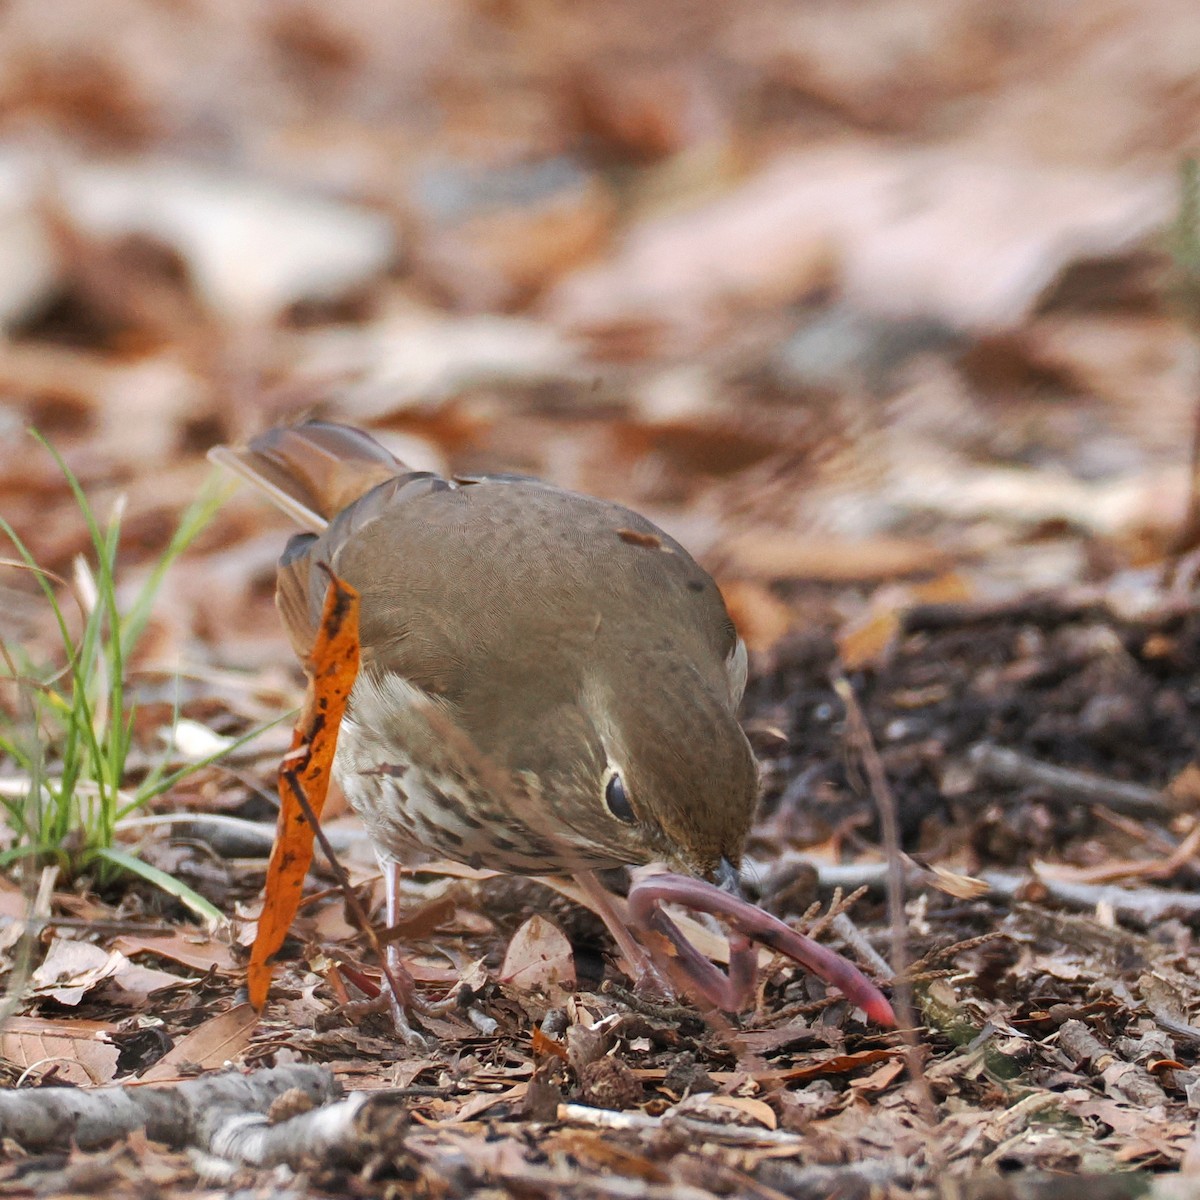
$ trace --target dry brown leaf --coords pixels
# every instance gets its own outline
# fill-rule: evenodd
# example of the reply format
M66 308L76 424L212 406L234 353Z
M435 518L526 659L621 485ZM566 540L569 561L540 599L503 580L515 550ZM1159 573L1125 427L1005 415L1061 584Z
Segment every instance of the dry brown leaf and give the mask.
M47 996L66 1006L76 1006L89 991L108 981L113 982L136 1001L143 1002L153 991L187 982L178 976L133 964L118 950L107 951L94 944L66 938L55 938L42 962L32 974L34 994Z
M725 1109L740 1113L766 1128L773 1130L777 1128L777 1117L773 1109L763 1101L748 1097L717 1095L711 1095L703 1099L703 1107L709 1109Z
M866 613L851 620L837 635L840 656L845 669L855 670L883 660L900 633L905 612L914 605L922 603L961 603L970 599L972 591L967 581L957 572L950 572L918 585L896 585L879 589L872 598Z
M792 616L790 608L762 584L742 579L722 579L719 584L730 615L739 633L751 652L765 653L771 651L787 633L792 625Z
M986 881L936 865L928 868L931 877L930 882L940 891L961 900L976 899L990 891L990 886Z
M576 977L574 959L570 943L557 926L542 916L535 914L522 924L513 936L507 949L499 977L500 981L522 989L546 992L555 987L574 989Z
M224 971L233 969L235 964L228 946L211 938L190 930L178 929L167 935L124 934L116 937L111 941L112 948L130 957L143 953L156 955L202 972L212 969Z
M55 938L43 960L34 971L31 978L34 994L51 997L59 1003L70 1006L78 1005L86 993L117 973L129 961L118 952L108 952L93 944L64 938Z
M1173 808L1179 811L1194 811L1200 807L1200 766L1193 762L1184 767L1167 785L1164 790L1171 800Z
M862 1067L889 1060L902 1055L903 1051L896 1049L874 1049L853 1053L835 1055L781 1072L777 1078L789 1082L793 1082L815 1078L826 1075L837 1075L846 1074Z
M243 1003L202 1023L179 1041L140 1078L141 1083L159 1082L179 1077L184 1066L216 1069L235 1059L248 1044L258 1021L258 1013L249 1003Z
M650 1183L665 1183L669 1177L663 1166L640 1154L606 1140L594 1131L585 1129L564 1129L553 1134L549 1145L590 1167L611 1174L638 1179Z
M736 535L722 545L734 568L763 580L802 579L834 583L877 581L927 573L946 567L948 551L928 540L881 537L850 541L781 530L758 529Z
M495 1105L524 1099L528 1084L519 1083L501 1092L477 1092L470 1096L455 1115L447 1119L449 1123L458 1123L468 1121Z
M787 303L833 281L854 307L889 318L933 318L959 330L1007 329L1026 316L1041 294L1070 262L1120 252L1157 227L1171 209L1169 178L1145 173L1086 170L1012 158L993 160L959 146L893 148L874 141L843 142L782 156L732 192L690 211L649 220L632 230L615 257L567 279L550 297L550 313L562 323L587 327L650 313L675 314L676 325L697 333L727 307Z
M850 1081L849 1087L860 1094L881 1092L887 1089L906 1069L903 1060L897 1059L890 1062L882 1064L867 1076Z
M100 1085L110 1082L115 1076L119 1050L115 1044L99 1039L115 1032L115 1026L103 1022L79 1020L48 1020L20 1016L9 1019L0 1035L0 1056L22 1069L41 1065L47 1071L54 1067L60 1079L81 1086Z

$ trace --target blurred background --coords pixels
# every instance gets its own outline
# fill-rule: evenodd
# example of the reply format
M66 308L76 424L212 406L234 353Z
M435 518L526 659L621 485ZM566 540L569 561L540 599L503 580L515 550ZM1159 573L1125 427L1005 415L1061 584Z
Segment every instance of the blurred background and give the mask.
M991 603L1036 590L1122 585L1133 598L1168 551L1185 547L1197 366L1186 286L1187 231L1176 231L1182 165L1200 130L1200 14L1189 0L750 0L729 5L680 0L365 0L341 6L294 0L246 5L227 0L12 0L0 9L0 509L45 567L66 573L88 534L57 466L24 432L32 424L62 452L100 513L125 496L124 564L134 582L149 570L208 474L205 449L308 414L369 426L411 463L443 470L515 469L632 504L679 536L718 576L762 674L803 657L816 635L856 667L886 657L902 610L913 602ZM295 688L272 608L273 566L287 523L239 493L171 573L140 655L144 664L245 669ZM28 579L4 580L5 636L33 637L46 622Z

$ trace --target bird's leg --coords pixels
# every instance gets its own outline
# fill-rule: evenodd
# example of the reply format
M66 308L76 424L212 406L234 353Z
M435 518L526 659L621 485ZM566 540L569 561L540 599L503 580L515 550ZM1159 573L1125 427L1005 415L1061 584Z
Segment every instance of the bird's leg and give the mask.
M674 998L674 990L655 965L649 953L635 938L628 925L617 912L609 893L593 871L581 869L575 872L575 877L592 902L594 910L608 929L630 968L636 988L653 992L667 998Z
M757 906L701 880L673 874L657 874L637 879L627 895L633 925L664 935L676 950L678 967L701 996L725 1011L737 1011L753 987L756 965L753 942L759 942L793 959L823 980L836 986L851 1002L879 1024L894 1028L895 1016L888 1001L860 970L846 959L802 935ZM697 951L659 906L662 902L681 904L693 910L721 916L730 926L730 968L727 976Z
M412 1028L407 1015L416 1003L416 985L402 957L398 939L392 938L386 942L384 953L384 973L388 1007L397 1033L403 1041L412 1046L425 1047L425 1039ZM394 927L400 920L400 896L401 864L394 859L380 854L379 859L385 885L385 918L388 929Z

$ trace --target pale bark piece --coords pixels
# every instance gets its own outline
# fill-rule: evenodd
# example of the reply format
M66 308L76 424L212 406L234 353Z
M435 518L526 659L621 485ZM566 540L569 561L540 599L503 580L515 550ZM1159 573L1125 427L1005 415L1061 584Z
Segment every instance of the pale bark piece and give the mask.
M266 1113L277 1098L296 1088L317 1105L337 1096L339 1088L327 1068L304 1065L292 1065L245 1075L233 1073L214 1074L169 1087L45 1088L0 1092L0 1137L10 1139L28 1151L73 1145L85 1148L100 1145L143 1127L148 1138L174 1146L190 1145L205 1148L232 1116L244 1121L246 1114Z
M298 1165L303 1159L323 1159L332 1149L340 1147L352 1155L362 1136L358 1116L370 1098L367 1093L357 1092L327 1107L315 1109L271 1126L265 1118L231 1114L214 1127L206 1148L214 1155L240 1164L263 1167L285 1164Z

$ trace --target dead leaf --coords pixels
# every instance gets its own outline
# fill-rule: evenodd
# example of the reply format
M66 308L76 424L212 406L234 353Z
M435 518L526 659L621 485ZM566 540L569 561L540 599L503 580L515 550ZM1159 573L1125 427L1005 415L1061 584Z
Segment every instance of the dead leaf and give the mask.
M110 980L137 1001L144 1001L153 991L187 982L178 976L133 964L119 950L106 951L95 944L64 938L56 938L42 962L32 974L33 990L35 994L49 997L66 1006L78 1005L87 992Z
M280 948L298 909L303 885L312 857L314 832L292 790L292 779L301 788L314 814L319 818L327 791L339 727L358 669L358 592L331 574L319 631L308 663L309 691L293 739L293 749L281 766L279 784L281 805L275 844L268 868L264 905L258 924L247 975L250 1002L260 1010L266 1000L271 976L269 960Z
M46 1070L56 1066L58 1076L65 1081L82 1086L106 1084L114 1078L119 1054L118 1045L99 1039L115 1032L115 1026L102 1022L79 1020L49 1020L17 1016L9 1019L0 1035L0 1056L22 1069L45 1063Z
M849 1087L853 1090L860 1093L868 1093L881 1092L887 1089L895 1079L905 1071L905 1063L898 1058L890 1062L883 1064L867 1076L850 1081Z
M881 536L850 541L833 536L823 537L782 530L757 529L731 537L723 547L736 569L765 580L802 579L835 583L880 581L908 575L922 575L943 567L948 557L946 550L930 541Z
M986 881L936 865L929 868L930 881L937 889L945 894L964 900L976 899L990 891L990 886Z
M552 1154L556 1151L565 1153L586 1166L609 1175L637 1179L650 1183L666 1183L669 1177L663 1167L649 1158L628 1148L612 1144L593 1131L584 1129L565 1129L551 1135L547 1148Z
M899 585L881 588L873 597L867 612L848 623L839 633L837 639L841 660L846 670L856 670L882 660L900 632L905 612L918 603L961 603L971 598L971 590L966 580L957 572L949 572L932 580L913 586Z
M59 173L62 200L79 227L98 238L142 234L179 248L197 288L212 310L228 321L266 321L288 305L307 298L336 296L382 269L395 250L393 224L381 214L243 176L227 175L162 159L77 165ZM35 179L40 167L31 160L26 168Z
M961 147L891 148L863 140L784 154L729 193L690 211L649 219L633 229L616 255L565 280L547 299L554 319L574 327L600 326L654 313L697 336L725 309L796 301L834 280L845 300L864 311L895 319L933 318L955 328L979 331L1008 328L1020 321L1069 263L1125 249L1160 224L1172 205L1169 178L1144 173L1090 170L966 154Z
M787 1082L793 1082L815 1078L827 1075L842 1075L869 1065L889 1060L900 1055L903 1051L892 1049L874 1049L855 1053L834 1055L819 1061L792 1068L779 1074L778 1078Z
M518 929L509 943L499 977L502 982L527 990L547 991L553 987L574 988L576 979L573 953L569 942L557 926L542 916L535 914Z
M742 579L721 580L721 591L731 618L750 651L762 653L771 651L791 628L793 620L790 608L761 583Z
M93 944L56 937L43 960L31 976L35 994L48 996L65 1005L76 1006L86 993L117 972L128 960L117 952L108 952Z
M519 1083L501 1092L489 1092L479 1091L470 1096L456 1114L448 1119L448 1123L456 1123L468 1121L495 1105L512 1101L519 1101L524 1098L528 1085L524 1083Z
M1194 811L1200 807L1200 766L1193 762L1184 767L1167 785L1164 791L1170 799L1174 810L1179 811Z
M773 1130L777 1128L777 1118L773 1109L763 1101L748 1097L717 1095L712 1095L704 1098L702 1106L709 1108L728 1109L741 1114L766 1128Z
M139 1083L159 1082L179 1077L184 1064L210 1070L219 1068L235 1058L249 1044L250 1038L258 1023L258 1013L251 1004L243 1003L204 1022L181 1039L139 1079Z
M119 935L112 940L112 947L130 957L144 953L158 956L202 972L212 969L227 971L235 966L229 946L191 930L178 929L167 935Z
M539 1027L534 1026L531 1037L531 1049L535 1057L554 1056L566 1062L568 1056L567 1049L562 1043L544 1033Z

